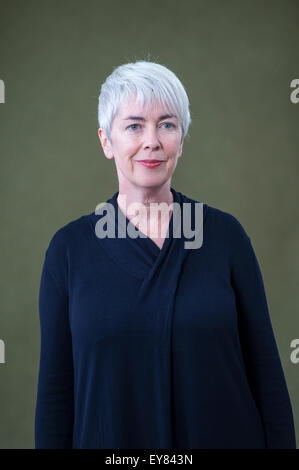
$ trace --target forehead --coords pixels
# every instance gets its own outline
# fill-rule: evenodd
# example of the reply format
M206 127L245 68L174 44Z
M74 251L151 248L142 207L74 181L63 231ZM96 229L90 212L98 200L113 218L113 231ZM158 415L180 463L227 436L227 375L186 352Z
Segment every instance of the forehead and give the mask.
M122 102L118 110L118 119L124 119L130 116L139 116L144 118L149 117L157 118L162 115L165 115L171 113L171 110L167 106L163 105L160 101L156 100L149 106L145 104L143 105L137 102L135 97L132 97Z

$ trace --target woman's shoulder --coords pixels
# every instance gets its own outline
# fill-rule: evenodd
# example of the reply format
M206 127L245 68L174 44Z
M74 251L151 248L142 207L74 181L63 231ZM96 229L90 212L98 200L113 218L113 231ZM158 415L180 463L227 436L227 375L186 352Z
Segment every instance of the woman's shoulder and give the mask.
M241 218L240 218L234 214L234 213L227 210L221 209L218 207L208 205L210 214L217 220L231 227L239 229L244 228L241 222Z
M210 206L209 207L210 211L213 215L218 224L221 224L225 229L229 239L231 243L235 240L239 240L240 238L249 240L250 238L245 227L245 221L242 217L237 215L230 211L225 210Z
M72 246L77 245L80 240L83 241L84 236L86 233L86 223L91 214L85 214L73 219L68 221L64 224L55 229L49 237L48 245L46 249L46 253L48 257L54 258L63 258L67 252Z
M241 218L230 211L229 210L221 209L220 208L187 196L183 195L184 202L199 203L203 205L203 209L204 219L206 223L212 224L215 229L219 230L223 229L227 232L234 234L239 234L248 236L244 227L244 222L241 222Z

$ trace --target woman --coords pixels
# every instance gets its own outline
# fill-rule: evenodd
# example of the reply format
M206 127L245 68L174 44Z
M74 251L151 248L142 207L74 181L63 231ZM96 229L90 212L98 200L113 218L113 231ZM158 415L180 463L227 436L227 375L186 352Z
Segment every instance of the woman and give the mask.
M36 448L171 448L175 449L210 448L296 448L292 408L268 310L261 272L249 237L240 223L233 215L189 198L173 188L171 182L190 122L189 103L183 86L175 74L162 65L145 61L139 61L117 67L102 86L99 101L99 138L106 157L115 161L120 189L97 210L68 223L54 234L46 251L41 280L39 299L41 331L41 350L35 425ZM203 241L199 246L186 246L187 211L191 216L194 238L202 231ZM155 203L161 204L160 216L152 208ZM203 207L201 219L196 216L196 208Z

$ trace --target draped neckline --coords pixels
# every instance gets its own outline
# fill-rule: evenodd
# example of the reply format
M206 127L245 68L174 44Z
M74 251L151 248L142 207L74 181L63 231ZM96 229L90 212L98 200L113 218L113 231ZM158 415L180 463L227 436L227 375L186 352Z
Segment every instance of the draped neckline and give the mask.
M123 269L128 273L141 280L149 279L155 275L156 271L162 268L164 262L171 256L177 257L180 252L185 259L190 250L184 248L184 241L187 240L184 236L178 237L174 236L177 230L182 229L182 218L174 218L174 209L172 211L164 241L161 248L149 237L138 229L126 216L120 208L117 202L119 191L116 191L112 197L106 201L105 208L107 220L114 223L115 231L115 237L109 237L99 238L95 228L97 223L102 216L95 211L86 217L92 226L95 251L96 256L100 256L99 249L99 245L103 248L108 256ZM173 197L173 203L178 203L183 214L183 203L197 202L170 187ZM203 218L205 218L208 208L208 204L203 204ZM133 232L138 235L133 238L127 234ZM124 236L118 236L120 232Z
M119 191L117 191L113 196L110 201L113 205L115 210L115 220L117 225L118 221L122 227L126 227L131 226L131 229L138 233L138 237L134 240L141 240L141 245L147 244L148 248L152 251L154 255L158 256L163 249L165 243L168 238L172 237L173 229L173 210L168 223L168 228L164 240L163 244L161 248L147 235L138 229L123 212L117 202ZM174 189L170 187L173 197L173 202L179 203L179 199L178 195Z

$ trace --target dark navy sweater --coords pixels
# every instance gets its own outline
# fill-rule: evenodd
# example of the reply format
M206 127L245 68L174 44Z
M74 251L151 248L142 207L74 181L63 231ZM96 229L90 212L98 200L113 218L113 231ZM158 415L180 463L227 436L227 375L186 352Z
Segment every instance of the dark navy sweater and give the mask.
M173 215L170 220L168 234L161 250L150 237L98 238L95 227L102 215L92 212L66 224L53 235L46 251L42 270L39 297L39 311L41 331L41 346L35 418L35 448L96 448L115 449L138 448L148 449L161 448L181 449L296 448L292 407L270 319L261 272L249 236L235 216L203 203L203 245L197 249L185 249L184 236L175 239ZM196 201L171 188L175 201L182 207L187 201L194 209ZM115 224L120 220L138 231L122 212L115 211ZM118 210L117 191L108 201Z

